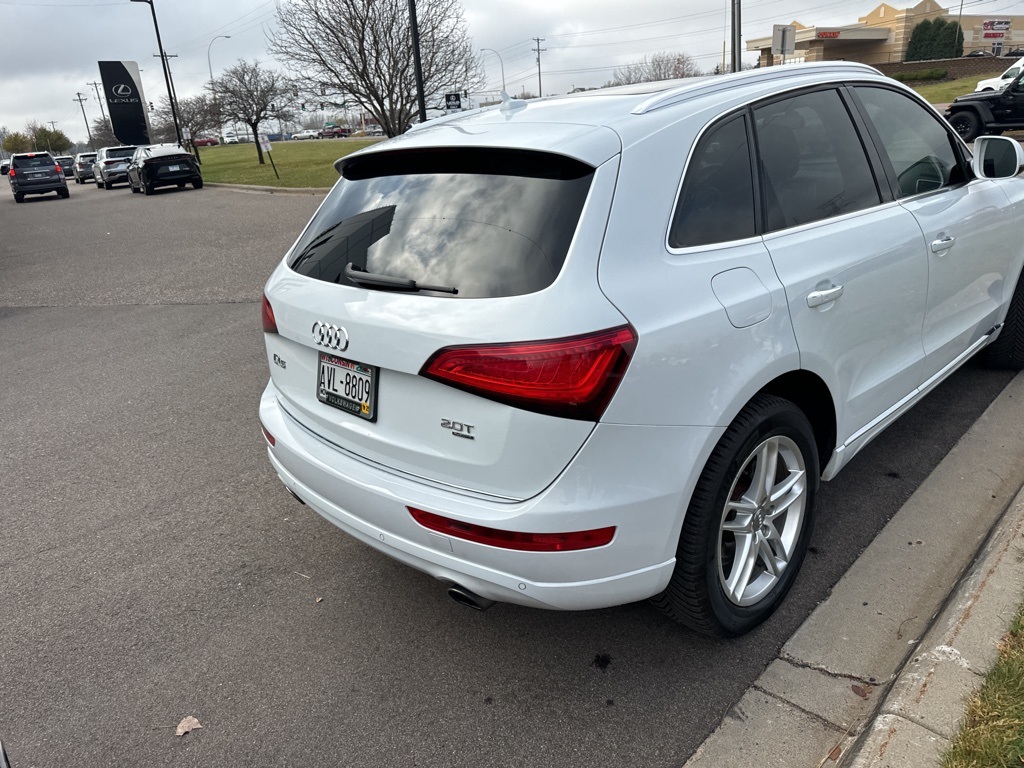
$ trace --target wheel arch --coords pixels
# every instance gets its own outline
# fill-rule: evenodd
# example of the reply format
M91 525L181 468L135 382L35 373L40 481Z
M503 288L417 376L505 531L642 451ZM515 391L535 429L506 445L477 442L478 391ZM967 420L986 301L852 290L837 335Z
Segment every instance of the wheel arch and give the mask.
M758 394L771 394L793 402L805 415L812 426L818 451L819 471L823 471L835 450L837 435L837 417L835 404L831 392L826 384L818 375L806 370L795 370L777 377L762 388Z

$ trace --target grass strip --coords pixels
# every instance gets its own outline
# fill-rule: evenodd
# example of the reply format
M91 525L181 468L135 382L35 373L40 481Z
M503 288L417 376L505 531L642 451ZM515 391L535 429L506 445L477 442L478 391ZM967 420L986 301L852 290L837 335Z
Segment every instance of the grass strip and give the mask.
M220 145L200 148L201 170L204 180L211 183L241 184L285 188L329 188L337 181L338 175L333 166L334 160L377 142L379 140L345 139L322 139L318 140L273 142L271 153L280 178L276 177L269 158L265 158L265 165L259 165L256 144Z
M1024 606L1018 612L1008 632L999 645L999 658L978 691L969 699L965 712L965 722L942 761L941 768L1003 768L1024 766Z

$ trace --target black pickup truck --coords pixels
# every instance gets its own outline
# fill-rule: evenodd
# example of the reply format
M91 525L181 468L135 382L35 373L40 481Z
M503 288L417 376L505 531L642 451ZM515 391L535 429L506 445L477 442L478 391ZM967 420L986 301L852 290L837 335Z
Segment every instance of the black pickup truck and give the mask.
M966 142L971 142L980 135L989 134L997 135L1007 130L1024 130L1024 74L1020 74L1001 91L978 92L958 97L945 110L944 115L948 122Z

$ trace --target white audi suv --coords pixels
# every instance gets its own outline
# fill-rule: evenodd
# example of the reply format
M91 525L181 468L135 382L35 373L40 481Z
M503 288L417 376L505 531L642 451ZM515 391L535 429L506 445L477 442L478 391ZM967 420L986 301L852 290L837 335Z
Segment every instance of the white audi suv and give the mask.
M340 179L265 285L263 324L270 377L259 408L271 463L293 496L355 538L446 583L454 599L479 609L501 601L554 609L591 609L650 598L669 615L702 632L737 636L769 617L793 583L809 543L819 480L829 480L870 440L973 354L982 351L994 366L1024 367L1024 291L1021 287L1024 150L1008 137L982 137L971 152L936 112L909 89L866 66L837 61L624 87L529 101L504 98L501 105L439 119L337 161Z

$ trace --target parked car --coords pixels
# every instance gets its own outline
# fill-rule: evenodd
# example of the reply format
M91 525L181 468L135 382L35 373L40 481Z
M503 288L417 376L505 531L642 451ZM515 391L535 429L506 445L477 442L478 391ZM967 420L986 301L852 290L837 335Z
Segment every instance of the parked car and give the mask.
M434 120L335 162L341 177L265 285L262 318L270 378L259 409L271 463L291 494L358 540L448 583L453 599L481 610L496 600L555 609L592 609L648 598L671 617L705 633L736 636L769 617L792 585L809 545L819 481L832 479L866 444L977 352L990 366L1024 368L1024 240L1019 235L1024 196L1024 148L1007 137L981 136L972 151L919 95L863 64L820 62L665 83L647 83L536 101L506 100L498 107Z
M48 152L34 152L30 153L16 153L11 156L11 166L8 172L8 179L16 203L22 203L26 195L44 194L55 191L60 198L69 198L69 191L63 171Z
M94 179L93 164L97 155L94 151L89 153L80 153L76 156L72 165L72 172L76 184L81 184L90 179Z
M974 92L983 92L1004 89L1024 68L1024 57L1015 62L997 77L984 79L978 82Z
M963 55L963 57L990 57L995 56L991 52L984 50L975 50Z
M955 98L946 108L944 116L965 142L972 142L979 136L987 133L997 134L1007 130L1024 130L1024 73L1019 73L1012 81L1001 90L969 94Z
M203 181L199 167L193 155L179 145L155 145L138 147L127 165L128 182L133 193L141 192L147 195L152 195L157 187L166 186L175 186L182 188L189 184L195 189L202 189Z
M303 130L292 135L292 140L319 139L319 130L308 129L307 130Z
M194 139L192 143L196 146L214 146L219 144L218 138L213 137L201 137Z
M328 124L318 131L318 136L321 138L340 138L350 136L352 132L350 128L338 126L334 124Z
M5 159L0 162L0 175L6 176L10 169L10 165L11 161L9 159Z
M116 183L123 183L128 181L127 170L127 164L137 147L128 145L105 147L98 150L93 166L94 179L97 186L108 190Z

